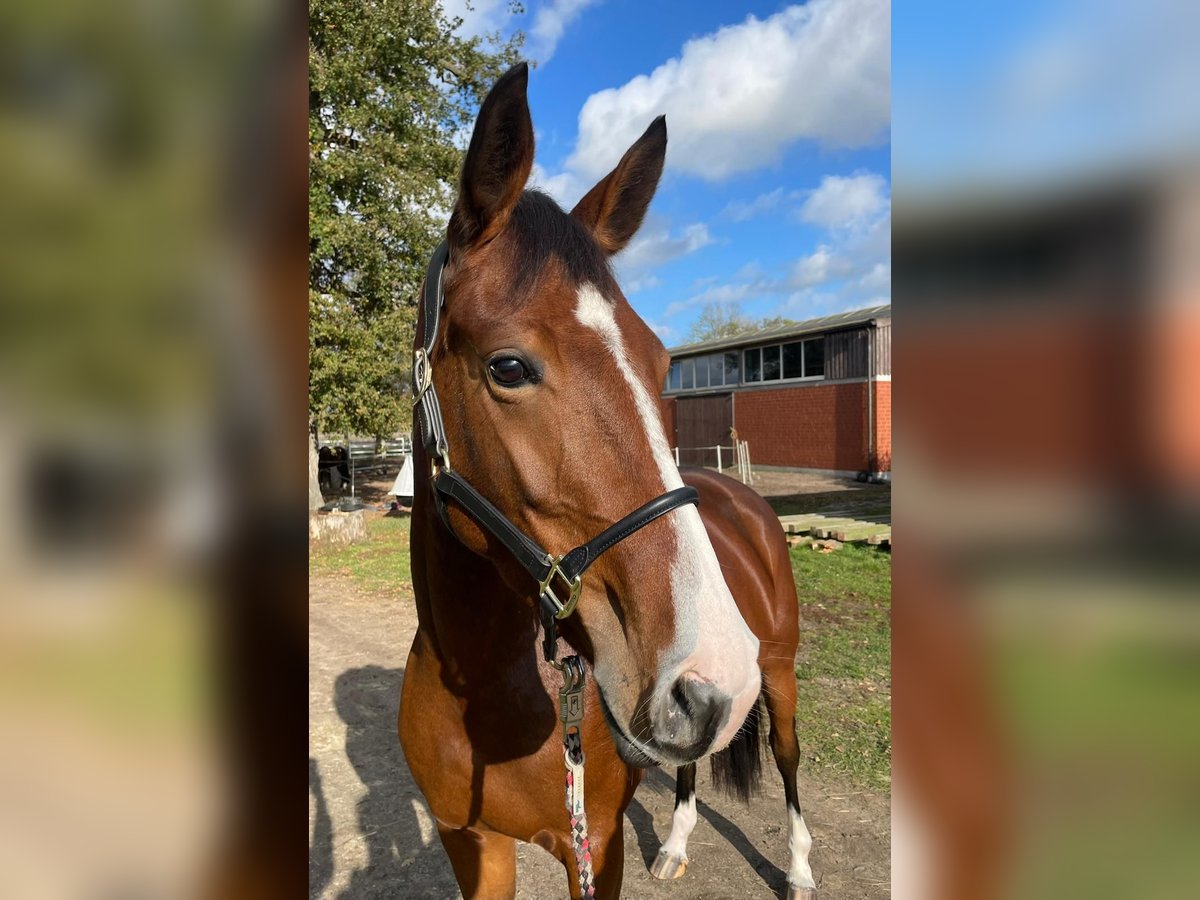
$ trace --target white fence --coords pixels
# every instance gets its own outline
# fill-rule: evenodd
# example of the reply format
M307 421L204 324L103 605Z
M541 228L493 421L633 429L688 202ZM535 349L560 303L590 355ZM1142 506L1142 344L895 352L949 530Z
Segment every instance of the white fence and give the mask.
M754 478L747 441L738 441L733 445L715 445L707 447L672 448L677 466L681 464L681 449L691 454L693 459L696 453L700 453L705 467L714 467L721 472L728 466L738 468L738 477L744 484L753 484Z

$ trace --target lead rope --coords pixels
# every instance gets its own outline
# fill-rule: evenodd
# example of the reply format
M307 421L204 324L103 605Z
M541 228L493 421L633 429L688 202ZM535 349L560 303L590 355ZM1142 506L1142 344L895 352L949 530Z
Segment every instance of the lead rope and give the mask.
M584 800L584 759L581 740L581 726L583 718L583 695L585 672L580 658L574 655L564 658L560 664L551 663L563 671L564 685L560 692L560 715L563 725L564 757L566 768L566 808L569 814L572 846L575 858L579 885L583 898L595 898L595 887Z

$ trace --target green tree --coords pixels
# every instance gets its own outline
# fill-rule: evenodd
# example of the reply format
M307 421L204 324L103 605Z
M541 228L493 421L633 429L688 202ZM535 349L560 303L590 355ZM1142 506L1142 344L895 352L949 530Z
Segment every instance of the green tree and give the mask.
M729 305L714 302L704 305L696 320L691 324L687 337L688 343L697 343L734 337L750 332L773 327L794 324L794 320L779 316L771 316L756 320L746 316Z
M708 303L703 306L698 316L691 325L687 336L689 344L732 337L755 329L755 323L732 307L722 303Z
M524 36L469 38L460 35L461 19L447 18L436 0L311 0L309 26L310 245L309 250L310 416L322 432L387 436L412 422L407 395L418 288L429 256L443 236L466 143L478 107L494 80L516 61Z

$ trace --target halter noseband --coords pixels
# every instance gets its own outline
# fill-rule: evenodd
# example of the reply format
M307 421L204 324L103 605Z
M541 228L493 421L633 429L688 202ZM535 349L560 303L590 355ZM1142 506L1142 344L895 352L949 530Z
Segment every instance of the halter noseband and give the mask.
M700 504L697 489L687 486L671 490L641 506L587 542L562 555L554 557L516 527L503 513L451 468L448 443L436 390L433 383L432 356L445 295L442 280L450 250L444 240L433 253L426 275L422 300L423 344L415 352L412 374L414 402L422 444L432 463L432 481L438 506L444 520L443 498L452 498L504 545L539 585L539 609L544 631L543 653L547 661L558 667L555 657L557 644L556 621L568 617L576 609L582 586L582 574L601 554L661 516L684 504ZM566 600L558 596L561 589Z

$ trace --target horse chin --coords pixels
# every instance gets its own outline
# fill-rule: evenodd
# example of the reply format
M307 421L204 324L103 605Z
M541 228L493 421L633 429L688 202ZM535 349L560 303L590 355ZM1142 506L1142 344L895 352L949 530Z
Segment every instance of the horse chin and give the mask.
M662 765L663 762L651 756L640 746L635 745L616 721L601 691L600 695L600 706L607 724L619 757L627 764L636 768L644 769Z

